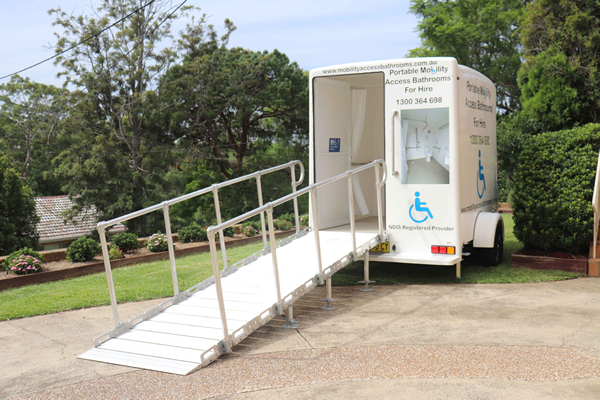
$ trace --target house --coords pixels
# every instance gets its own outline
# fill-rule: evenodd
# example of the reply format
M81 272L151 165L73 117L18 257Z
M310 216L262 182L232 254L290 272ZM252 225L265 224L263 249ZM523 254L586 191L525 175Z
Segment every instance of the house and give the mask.
M96 227L98 220L98 213L94 206L84 210L71 221L65 222L64 213L71 208L74 204L66 195L62 196L36 197L36 212L40 219L37 228L40 235L39 244L39 250L49 250L65 248L71 243L79 238L92 232ZM112 232L125 230L124 226L120 224L111 229Z

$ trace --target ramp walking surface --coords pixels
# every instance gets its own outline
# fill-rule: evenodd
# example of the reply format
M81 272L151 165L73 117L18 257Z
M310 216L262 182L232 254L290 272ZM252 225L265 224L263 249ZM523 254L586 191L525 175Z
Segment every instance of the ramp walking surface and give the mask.
M209 363L220 355L221 351L219 343L224 337L216 285L213 283L206 287L200 288L180 303L171 305L143 322L136 317L137 323L133 328L118 336L110 339L108 333L104 337L109 340L79 356L85 359L184 375ZM265 254L221 279L226 314L225 318L228 332L236 344L275 316L275 304L278 297L271 255ZM315 249L315 234L311 232L277 249L279 285L283 304L290 303L314 288L317 282L317 253ZM325 276L330 276L336 267L348 264L351 239L350 232L320 232L322 250L321 255ZM355 233L360 248L367 250L378 242L376 233Z
M90 339L110 328L112 315L109 306L17 320L0 322L3 362L0 366L0 397L51 398L248 398L252 399L309 398L516 398L539 399L562 398L599 399L600 388L600 279L582 278L564 282L502 285L469 285L375 286L376 292L359 292L357 287L333 287L337 310L321 311L326 290L320 286L295 303L295 317L301 326L295 330L282 330L283 318L277 317L250 335L227 354L208 366L186 376L180 376L76 359L77 355L90 348ZM120 305L123 314L132 317L161 301L161 300Z

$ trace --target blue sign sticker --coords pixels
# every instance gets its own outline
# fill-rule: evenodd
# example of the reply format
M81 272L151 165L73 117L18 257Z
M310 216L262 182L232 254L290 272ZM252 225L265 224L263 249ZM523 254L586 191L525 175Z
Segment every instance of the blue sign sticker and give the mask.
M414 204L410 206L409 211L409 216L413 221L417 223L421 223L425 222L428 218L433 220L433 215L428 207L425 207L426 203L422 201L419 197L420 197L420 193L415 191L415 199ZM423 219L416 219L413 215L413 208L416 212L421 213L418 217ZM423 213L427 213L424 216Z
M340 152L341 143L341 139L339 138L330 138L329 141L329 152Z
M478 196L481 200L486 189L485 176L483 173L483 167L481 163L481 150L479 150L479 161L477 175L477 190ZM482 186L482 189L480 193L480 190L480 186ZM482 184L479 183L482 182Z

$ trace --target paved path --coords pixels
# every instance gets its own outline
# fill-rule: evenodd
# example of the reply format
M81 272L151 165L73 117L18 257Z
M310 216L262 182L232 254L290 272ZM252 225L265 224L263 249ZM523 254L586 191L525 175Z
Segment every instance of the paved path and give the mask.
M294 311L301 328L290 331L280 329L283 319L275 319L234 348L234 352L203 369L183 377L81 360L74 358L91 347L92 339L112 327L109 307L102 307L11 321L0 322L0 344L4 360L0 365L0 398L25 396L29 398L206 398L222 396L229 399L334 398L521 398L526 399L559 398L600 399L600 279L583 278L564 282L502 285L458 285L382 286L370 293L359 292L356 287L334 288L338 310L320 311L324 289L319 287L297 303ZM120 305L120 311L131 318L159 301Z

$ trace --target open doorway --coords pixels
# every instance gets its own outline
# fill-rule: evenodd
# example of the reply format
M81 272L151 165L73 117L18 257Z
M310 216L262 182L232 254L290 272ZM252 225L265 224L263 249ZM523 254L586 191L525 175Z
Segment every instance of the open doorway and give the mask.
M331 77L318 77L313 80L313 115L315 183L378 159L385 159L384 101L384 73L370 73L366 74L347 75ZM339 181L319 189L317 193L317 203L320 227L325 228L349 224L348 186L347 182ZM370 169L357 174L353 178L355 218L359 220L374 219L377 215L377 208L374 170Z

